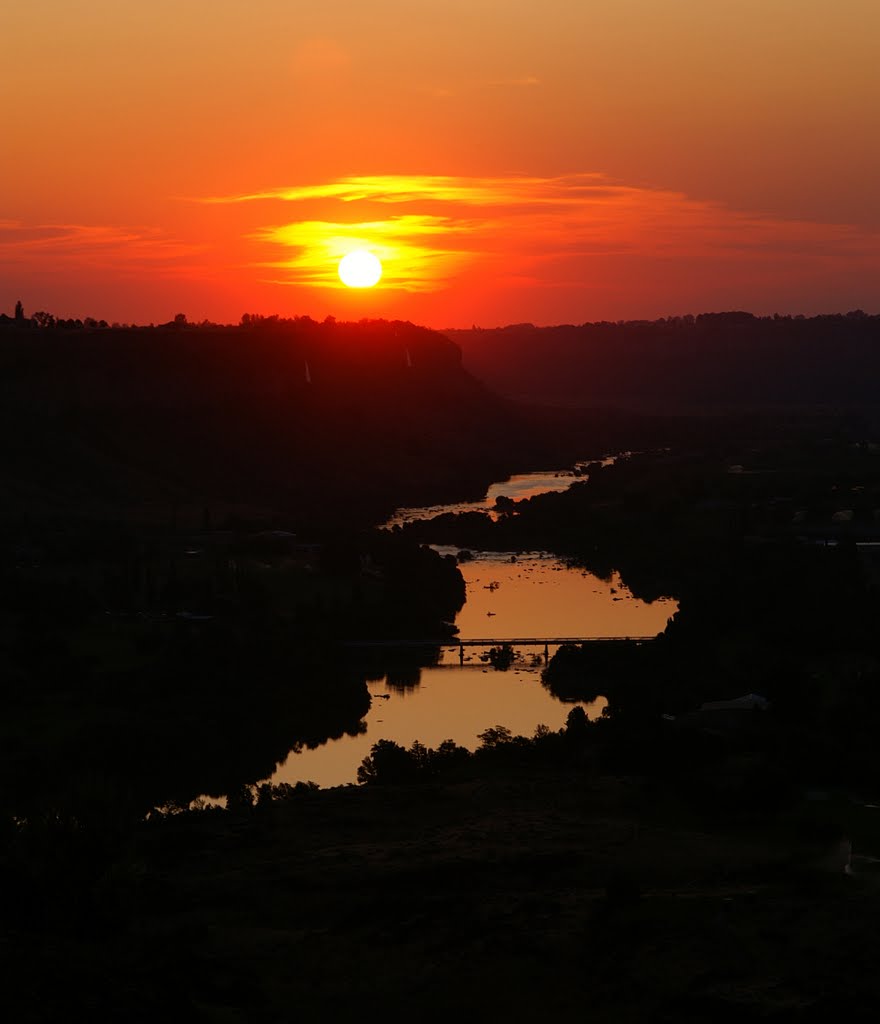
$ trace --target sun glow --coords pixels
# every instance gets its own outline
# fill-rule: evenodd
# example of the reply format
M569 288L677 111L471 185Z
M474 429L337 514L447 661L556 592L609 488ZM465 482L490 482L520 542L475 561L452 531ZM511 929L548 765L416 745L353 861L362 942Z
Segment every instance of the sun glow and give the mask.
M295 283L344 290L349 287L341 278L338 268L341 258L356 251L366 251L380 262L382 291L427 292L442 289L471 258L457 243L461 225L447 216L422 213L394 215L385 219L343 222L332 219L306 219L259 229L251 234L251 239L281 248L280 258L255 264L263 268L284 270L286 275L280 283Z
M359 249L350 252L341 259L338 266L338 274L343 283L350 288L370 288L377 284L382 276L382 265L378 257L368 250Z

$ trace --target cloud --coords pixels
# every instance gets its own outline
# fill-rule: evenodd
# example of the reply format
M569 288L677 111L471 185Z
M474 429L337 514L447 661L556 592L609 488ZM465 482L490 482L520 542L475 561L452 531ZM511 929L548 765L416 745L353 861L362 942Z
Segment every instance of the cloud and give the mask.
M512 176L385 175L344 177L330 181L202 200L213 204L252 203L271 208L277 215L276 223L256 229L250 239L266 251L254 265L286 270L289 282L338 287L335 265L349 248L362 247L373 249L386 266L384 285L414 292L447 288L457 277L482 269L488 275L546 281L548 286L574 285L582 278L585 260L637 257L642 261L715 262L727 272L734 265L757 261L817 266L833 258L840 266L861 264L880 253L880 236L858 226L785 219L732 209L718 202L695 199L677 191L630 186L593 172L550 177ZM291 207L302 212L295 220L282 212Z
M27 224L17 221L0 221L0 264L39 263L42 267L91 266L115 270L156 268L165 265L178 265L181 259L191 257L204 250L204 246L167 237L157 229L75 224Z
M290 281L336 288L341 286L337 273L338 263L346 253L363 248L371 250L383 263L383 286L412 292L431 291L452 276L468 260L469 252L450 243L460 232L460 224L450 218L428 215L404 214L377 221L345 222L308 220L261 229L252 236L255 240L272 244L291 254L259 265L288 271Z
M580 190L604 187L605 178L597 174L580 174L571 177L541 178L520 176L500 177L473 177L430 175L385 175L345 177L321 184L294 186L238 195L204 198L202 202L219 204L251 202L261 200L278 200L294 202L331 198L344 202L370 201L394 204L421 201L436 201L484 206L523 203L569 202Z

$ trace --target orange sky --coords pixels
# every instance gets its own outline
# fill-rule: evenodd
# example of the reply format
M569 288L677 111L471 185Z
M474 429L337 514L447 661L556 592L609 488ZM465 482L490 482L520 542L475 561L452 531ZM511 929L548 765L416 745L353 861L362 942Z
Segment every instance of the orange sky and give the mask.
M191 318L235 322L243 312L402 318L437 326L578 322L739 308L762 312L880 311L880 133L880 4L873 0L472 0L328 0L311 8L294 0L156 0L138 5L111 0L29 0L3 12L4 53L0 81L0 311L22 299L26 309L149 324L183 311ZM371 291L342 289L334 272L340 254L355 243L374 249L386 265L384 281Z

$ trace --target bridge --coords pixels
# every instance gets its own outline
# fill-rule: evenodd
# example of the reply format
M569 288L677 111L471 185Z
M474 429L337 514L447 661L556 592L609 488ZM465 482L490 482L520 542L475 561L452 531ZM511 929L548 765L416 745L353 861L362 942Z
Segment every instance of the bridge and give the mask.
M505 645L512 647L520 646L544 647L544 660L549 660L549 646L593 644L627 644L638 645L656 640L656 635L650 636L550 637L455 638L436 640L393 639L348 641L345 646L350 648L371 649L455 648L459 648L459 661L464 662L464 647L501 647Z

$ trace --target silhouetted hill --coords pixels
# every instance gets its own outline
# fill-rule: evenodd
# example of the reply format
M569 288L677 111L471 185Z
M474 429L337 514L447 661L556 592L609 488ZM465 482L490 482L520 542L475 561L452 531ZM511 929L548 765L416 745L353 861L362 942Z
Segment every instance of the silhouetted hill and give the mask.
M880 317L857 312L817 317L757 317L745 312L715 313L648 321L590 323L539 328L527 323L491 330L450 330L444 333L461 346L466 367L495 390L516 398L571 406L602 407L654 412L795 407L851 408L877 403L876 381L880 370Z
M398 503L442 496L445 490L479 490L496 474L522 468L546 449L546 441L512 404L495 396L462 368L459 347L437 332L402 322L318 323L307 318L285 321L272 318L235 327L172 323L153 328L62 329L58 326L0 330L0 401L3 411L0 469L9 511L53 508L102 515L109 509L148 509L165 516L170 502L265 508L323 521L358 511L378 514Z

